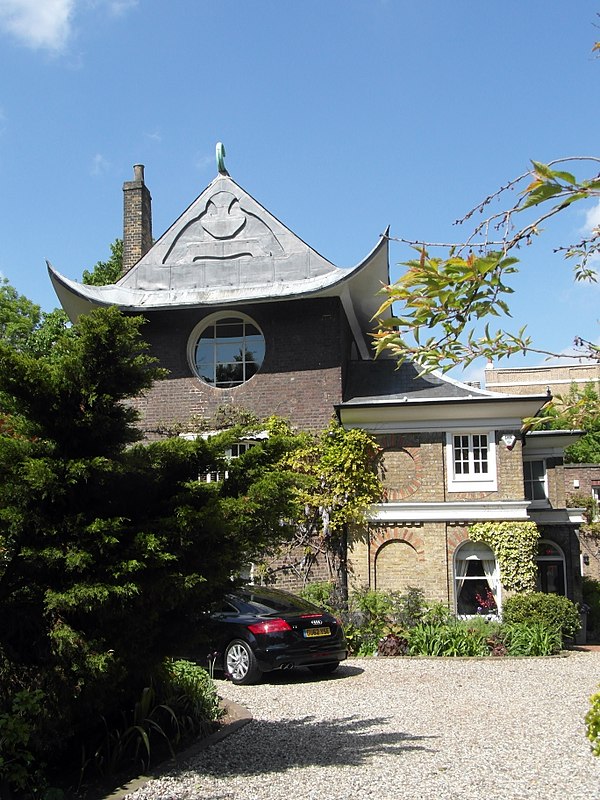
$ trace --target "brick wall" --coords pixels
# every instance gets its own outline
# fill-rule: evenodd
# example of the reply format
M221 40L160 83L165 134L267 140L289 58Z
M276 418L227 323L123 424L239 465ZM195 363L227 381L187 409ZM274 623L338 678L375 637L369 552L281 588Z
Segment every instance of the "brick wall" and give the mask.
M169 372L169 378L157 383L146 396L134 402L143 416L141 426L147 432L175 422L186 424L193 416L210 417L223 403L232 403L254 412L260 417L276 414L288 418L301 429L320 429L326 427L334 413L334 405L341 400L344 375L343 368L350 345L350 335L338 298L251 305L240 307L239 311L253 319L263 332L266 346L265 358L259 373L243 385L227 390L212 388L193 375L187 359L188 340L196 325L215 309L148 313L148 323L143 329L144 336L151 346L151 352Z
M486 499L503 500L515 500L524 499L522 449L518 431L502 429L496 432L496 451L498 490L493 492L448 492L445 456L445 433L391 434L376 437L383 450L379 460L379 470L389 501L437 502ZM500 440L503 433L511 433L518 436L513 449L509 450Z
M485 369L485 383L487 389L504 393L521 395L528 394L544 394L548 387L554 395L559 394L563 395L567 393L574 382L580 390L590 383L597 391L600 386L600 364L576 364L571 365L540 366L529 368L501 368L497 369L489 368Z
M407 525L401 524L377 527L366 531L356 530L352 532L349 543L349 581L352 587L369 586L375 589L403 591L410 587L422 588L426 600L452 603L448 582L449 571L447 534L455 528L441 521Z
M144 167L137 164L134 168L134 180L125 182L123 186L124 200L123 223L123 274L127 273L152 246L152 230L151 197L150 193L144 182Z

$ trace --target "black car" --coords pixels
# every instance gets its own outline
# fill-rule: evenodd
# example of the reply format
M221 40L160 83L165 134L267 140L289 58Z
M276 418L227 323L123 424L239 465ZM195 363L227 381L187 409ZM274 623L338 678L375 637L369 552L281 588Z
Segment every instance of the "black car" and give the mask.
M215 669L222 670L233 683L244 685L258 682L264 672L295 667L308 667L313 673L323 675L332 673L347 656L345 635L340 620L311 603L286 591L250 585L229 594L205 616L201 624L204 646L211 654Z

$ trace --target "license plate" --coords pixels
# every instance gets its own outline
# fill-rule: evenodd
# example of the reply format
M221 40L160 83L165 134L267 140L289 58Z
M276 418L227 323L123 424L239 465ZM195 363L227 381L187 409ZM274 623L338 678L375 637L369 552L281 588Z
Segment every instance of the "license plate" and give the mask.
M304 637L309 638L327 636L331 634L329 627L314 627L316 628L304 629Z

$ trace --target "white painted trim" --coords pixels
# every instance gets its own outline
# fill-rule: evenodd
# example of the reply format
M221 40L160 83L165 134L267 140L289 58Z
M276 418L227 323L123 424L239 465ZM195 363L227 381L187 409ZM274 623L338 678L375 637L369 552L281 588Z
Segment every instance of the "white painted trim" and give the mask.
M265 347L265 358L266 356L266 340L262 329L254 319L246 314L233 309L228 309L215 312L201 319L193 328L188 338L186 350L188 365L191 371L192 375L204 385L219 391L230 391L240 385L244 385L251 381L254 375L244 381L240 384L230 387L218 387L204 381L198 373L195 361L195 349L201 334L207 328L216 324L219 320L229 318L235 318L240 320L246 324L250 324L258 330L262 336ZM263 361L259 366L256 375L260 371Z
M440 417L440 420L428 421L416 421L411 420L405 421L376 422L371 425L368 420L349 423L342 420L344 428L348 429L361 428L373 434L401 433L405 432L420 433L457 431L465 430L465 418L451 419ZM494 418L476 419L477 426L481 426L481 430L502 429L520 431L523 421L519 418ZM465 409L465 414L470 409ZM471 415L469 419L475 419Z
M448 483L448 492L497 491L497 463L496 454L495 431L479 428L456 430L446 433L445 453L446 459L446 471ZM453 436L461 434L470 436L483 434L487 436L488 444L488 466L489 472L478 476L474 473L464 477L455 477L454 472L454 449Z
M371 506L368 517L370 522L399 522L428 522L432 521L453 522L528 520L528 501L450 501L448 502L390 502Z
M350 292L348 284L346 282L340 294L341 301L344 309L360 354L363 360L372 360L372 355L370 352L363 332L359 321L356 312Z

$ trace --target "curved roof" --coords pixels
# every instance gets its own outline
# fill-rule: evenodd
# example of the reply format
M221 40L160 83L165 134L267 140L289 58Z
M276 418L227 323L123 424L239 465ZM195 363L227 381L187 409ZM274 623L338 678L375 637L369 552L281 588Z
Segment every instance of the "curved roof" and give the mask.
M82 284L64 277L48 264L51 280L63 307L72 319L96 306L116 305L125 311L137 313L153 310L244 304L250 302L269 302L307 297L340 296L347 311L363 332L371 327L370 321L380 305L377 294L382 285L389 282L388 241L385 234L365 259L351 269L342 269L332 264L292 232L245 191L229 175L219 174L127 274L114 285L96 287Z

